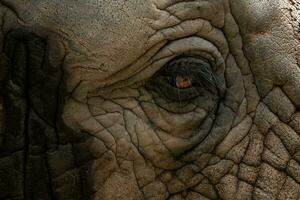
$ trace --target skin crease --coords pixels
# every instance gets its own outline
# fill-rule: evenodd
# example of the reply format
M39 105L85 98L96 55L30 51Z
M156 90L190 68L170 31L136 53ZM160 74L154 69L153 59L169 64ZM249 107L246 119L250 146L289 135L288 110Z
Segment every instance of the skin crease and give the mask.
M196 0L192 1L172 0L142 0L112 1L94 0L62 1L0 0L1 28L0 94L4 99L0 109L0 199L50 199L137 200L143 199L160 200L236 199L300 199L300 85L298 16L297 12L298 2L283 0ZM216 80L217 94L205 91L194 100L179 102L165 99L164 92L155 92L154 88L162 88L154 78L166 64L178 57L191 55L209 62Z

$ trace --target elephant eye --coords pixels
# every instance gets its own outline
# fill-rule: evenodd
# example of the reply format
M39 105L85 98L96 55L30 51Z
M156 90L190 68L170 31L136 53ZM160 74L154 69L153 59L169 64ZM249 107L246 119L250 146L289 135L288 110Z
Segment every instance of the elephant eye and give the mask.
M199 57L186 56L184 57L178 57L172 60L165 65L160 71L156 73L147 86L159 94L167 99L175 101L185 101L190 100L199 96L205 95L209 92L214 93L216 92L216 88L215 77L209 62Z

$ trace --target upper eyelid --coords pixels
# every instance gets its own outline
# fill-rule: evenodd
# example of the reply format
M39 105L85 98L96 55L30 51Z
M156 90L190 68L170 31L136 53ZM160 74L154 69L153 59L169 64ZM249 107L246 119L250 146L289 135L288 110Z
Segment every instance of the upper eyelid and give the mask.
M192 36L187 38L183 38L164 45L156 53L150 60L145 60L140 62L134 63L132 67L142 66L130 76L117 81L118 80L109 81L107 84L106 89L112 89L121 88L135 84L141 82L145 82L151 79L155 74L161 70L163 66L171 60L179 56L190 54L199 56L203 57L211 63L212 70L217 70L221 72L225 71L225 64L224 59L222 55L219 51L217 47L210 42L196 36ZM97 88L89 93L94 94L92 95L96 95L100 92ZM123 70L121 74L125 74Z
M176 63L177 60L175 59L166 64L166 67L164 68L160 71L157 73L159 74L167 76L168 75L189 75L202 74L206 74L207 76L211 76L213 73L212 69L210 65L207 61L203 61L202 58L196 58L192 56L187 56L185 57L179 58L178 60L182 59L186 60L190 60L189 61L187 64L190 66L172 66L173 63L177 64ZM190 62L192 58L192 61L197 61L197 63Z
M204 73L202 72L206 73L203 70L204 69L208 69L206 68L196 67L194 68L178 69L171 69L165 70L161 73L164 75L168 75L168 73L172 73L172 72L177 74L180 75L191 75L200 73ZM209 70L207 71L206 72L212 72Z

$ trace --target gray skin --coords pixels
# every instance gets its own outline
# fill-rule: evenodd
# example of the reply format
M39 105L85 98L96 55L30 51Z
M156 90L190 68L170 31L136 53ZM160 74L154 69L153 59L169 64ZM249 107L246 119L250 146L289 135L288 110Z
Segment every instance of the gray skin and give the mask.
M300 199L300 77L299 12L300 4L298 0L140 0L50 0L1 0L0 5L1 24L0 43L0 78L1 82L0 133L0 199L47 199L141 200L262 199ZM155 78L160 76L166 65L179 57L184 57L188 60L195 58L209 64L209 73L203 74L204 84L211 74L212 91L198 86L201 91L188 100L175 100ZM204 65L196 66L202 70ZM183 89L175 88L179 93Z

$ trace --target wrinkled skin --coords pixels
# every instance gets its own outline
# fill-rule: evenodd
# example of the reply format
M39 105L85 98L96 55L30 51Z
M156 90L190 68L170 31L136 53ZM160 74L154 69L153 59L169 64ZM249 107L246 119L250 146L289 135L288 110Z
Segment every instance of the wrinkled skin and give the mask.
M62 1L2 0L0 4L1 26L1 43L0 76L1 83L0 136L0 199L54 199L137 200L141 199L162 200L227 199L300 199L300 91L299 0L196 0L192 1L178 0L118 0L114 1L94 0ZM195 67L209 70L201 75L204 85L196 87L203 92L190 94L193 98L176 100L156 78L161 76L163 68L178 57L208 63L205 68L200 64ZM206 89L206 80L211 81L211 90ZM181 98L188 94L183 92Z

